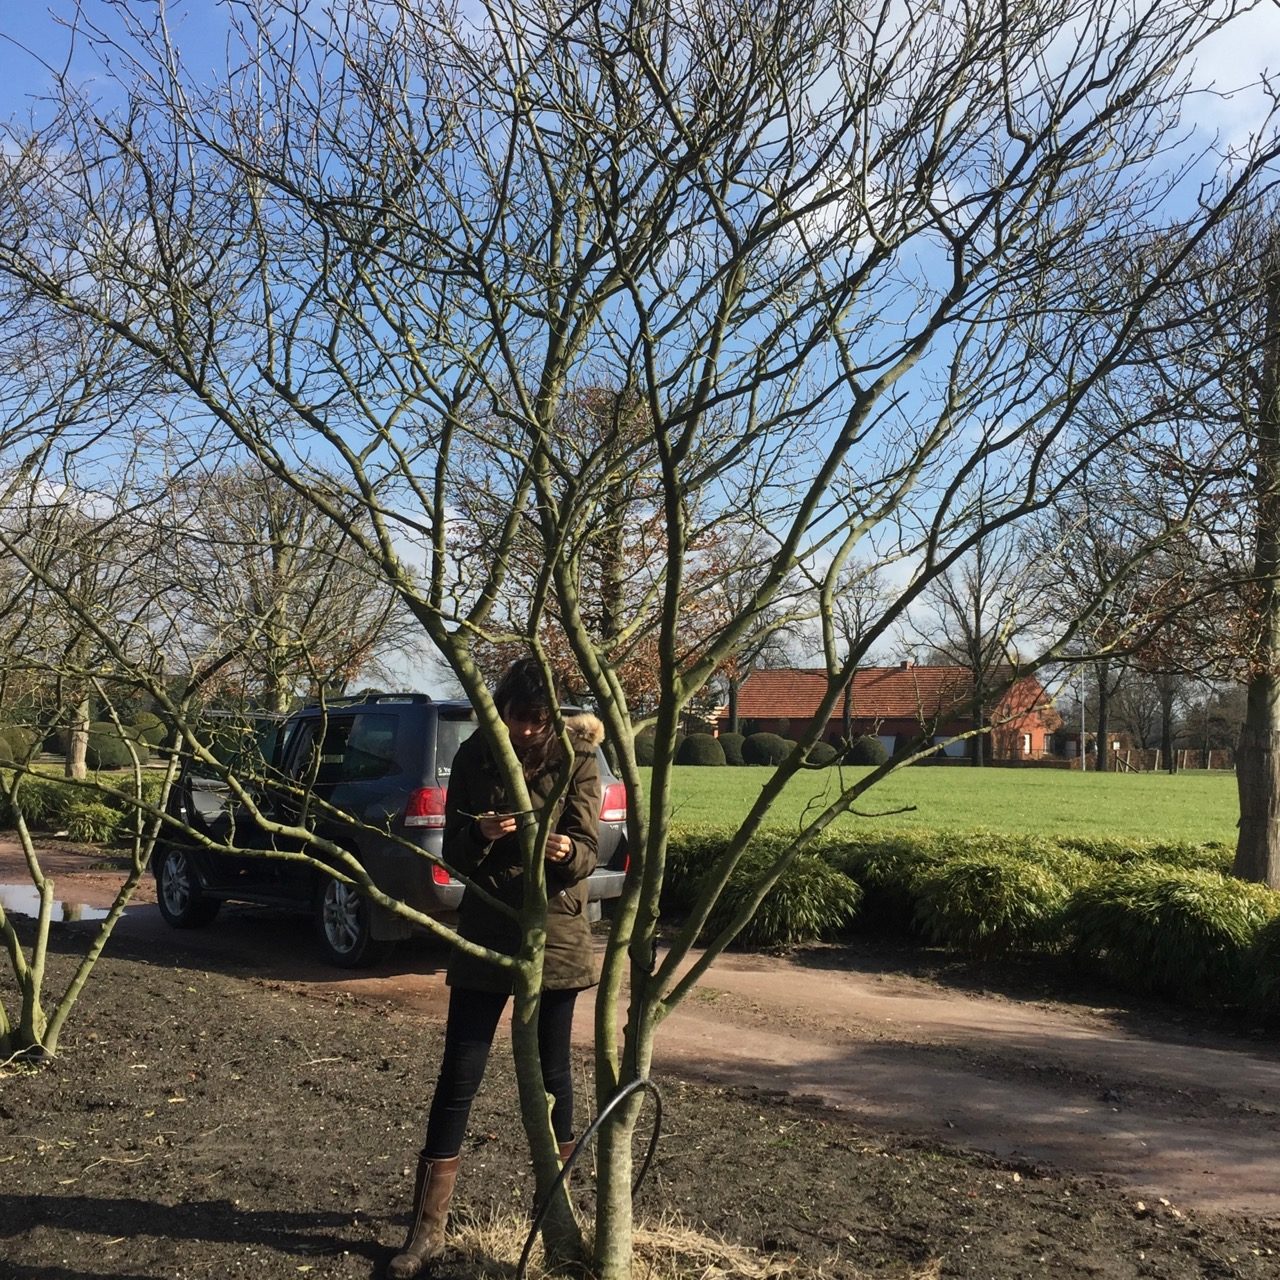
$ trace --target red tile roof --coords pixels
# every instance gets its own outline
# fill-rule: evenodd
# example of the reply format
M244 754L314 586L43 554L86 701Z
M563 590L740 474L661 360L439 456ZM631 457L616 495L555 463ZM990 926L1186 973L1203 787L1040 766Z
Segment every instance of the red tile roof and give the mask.
M961 710L972 695L972 677L968 669L952 666L900 666L859 669L853 678L851 714L857 719L932 719L950 710ZM787 718L797 722L813 716L825 691L826 673L820 669L790 669L756 670L743 682L738 695L738 715L743 718ZM842 715L843 699L838 697L832 712L834 718Z

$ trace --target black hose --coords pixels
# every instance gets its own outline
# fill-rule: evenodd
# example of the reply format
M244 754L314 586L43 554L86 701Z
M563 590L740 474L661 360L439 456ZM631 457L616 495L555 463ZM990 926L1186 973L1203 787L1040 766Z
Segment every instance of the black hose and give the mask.
M554 1197L569 1176L579 1156L609 1116L622 1102L639 1090L645 1090L654 1100L654 1125L646 1153L639 1172L632 1185L631 1194L633 1200L648 1173L660 1135L662 1119L662 1104L660 1092L650 1080L643 1078L631 1082L619 1090L609 1101L577 1141L574 1149L562 1167L548 1194L537 1209L516 1271L516 1280L524 1280L529 1257L543 1220Z

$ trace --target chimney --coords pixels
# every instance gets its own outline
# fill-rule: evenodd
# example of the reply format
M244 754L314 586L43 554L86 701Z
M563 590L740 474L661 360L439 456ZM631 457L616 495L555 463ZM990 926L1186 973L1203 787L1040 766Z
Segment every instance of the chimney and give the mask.
M902 660L899 665L899 670L907 670L912 667L913 663L909 660Z

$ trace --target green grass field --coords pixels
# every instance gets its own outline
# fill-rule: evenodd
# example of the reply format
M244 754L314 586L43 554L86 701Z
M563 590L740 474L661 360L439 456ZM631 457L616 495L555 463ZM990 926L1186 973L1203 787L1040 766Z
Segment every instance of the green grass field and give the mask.
M1079 774L1055 770L944 767L903 769L862 797L859 808L866 814L913 806L910 812L875 818L845 815L836 826L864 830L873 822L897 829L913 827L937 830L986 830L1054 836L1104 836L1149 840L1219 841L1234 845L1238 807L1235 777L1230 773L1132 774ZM765 768L704 768L684 766L675 768L675 825L727 825L743 815L770 773ZM770 826L795 829L811 806L820 806L839 791L840 771L820 770L795 778L767 821ZM853 779L870 770L844 769L844 778Z

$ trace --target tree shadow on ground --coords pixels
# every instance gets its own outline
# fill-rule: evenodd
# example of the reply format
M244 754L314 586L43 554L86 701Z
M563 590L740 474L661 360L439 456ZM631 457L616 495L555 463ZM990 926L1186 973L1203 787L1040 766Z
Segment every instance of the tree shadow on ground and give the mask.
M867 934L836 944L799 947L789 952L789 960L800 968L911 978L936 987L973 996L1055 1005L1082 1013L1104 1016L1115 1026L1146 1038L1181 1043L1211 1039L1236 1049L1255 1047L1261 1041L1273 1042L1275 1029L1240 1010L1229 1008L1207 1009L1186 1006L1124 990L1070 956L1026 953L987 959L975 958L917 941Z
M176 1204L130 1197L72 1195L0 1194L0 1239L19 1236L39 1226L102 1236L104 1250L108 1241L126 1241L142 1236L177 1241L182 1240L262 1247L303 1257L327 1256L339 1253L358 1254L374 1262L387 1253L386 1247L357 1237L343 1230L352 1226L352 1215L316 1210L298 1212L267 1208L254 1209L225 1199L197 1200Z
M227 904L211 924L198 930L175 930L164 924L155 905L141 904L129 908L107 943L108 954L163 968L187 966L222 975L322 985L348 981L355 977L383 977L394 974L421 975L443 973L450 955L447 946L422 934L398 943L387 960L360 970L338 969L323 959L314 940L310 918L265 907ZM95 921L52 922L48 947L52 954L83 955L97 933ZM11 918L24 946L29 946L34 933L34 920L15 914Z

